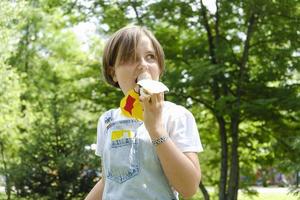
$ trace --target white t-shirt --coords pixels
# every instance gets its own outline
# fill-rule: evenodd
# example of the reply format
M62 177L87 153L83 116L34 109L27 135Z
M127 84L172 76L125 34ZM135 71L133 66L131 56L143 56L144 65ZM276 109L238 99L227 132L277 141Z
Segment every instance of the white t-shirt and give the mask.
M164 174L155 150L153 146L149 135L142 121L135 120L122 115L120 108L116 109L112 109L106 112L99 118L97 130L97 138L96 155L101 156L104 170L103 176L105 176L105 186L103 196L103 200L136 200L140 199L147 200L173 200L178 199L178 195L171 187L168 183L167 179ZM165 128L170 138L182 152L200 152L203 150L200 139L195 120L192 114L185 108L170 102L165 101L163 109L163 118Z

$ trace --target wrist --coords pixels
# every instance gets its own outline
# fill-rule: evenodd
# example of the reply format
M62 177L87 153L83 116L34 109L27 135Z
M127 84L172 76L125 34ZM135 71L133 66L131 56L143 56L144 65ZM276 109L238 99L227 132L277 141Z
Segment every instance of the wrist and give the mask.
M163 127L159 127L155 128L151 128L153 129L149 128L148 131L149 135L152 141L153 140L154 140L163 136L167 136L168 135L164 129Z
M155 146L157 146L167 141L169 138L168 136L162 136L158 138L157 138L153 140L152 139L152 144Z

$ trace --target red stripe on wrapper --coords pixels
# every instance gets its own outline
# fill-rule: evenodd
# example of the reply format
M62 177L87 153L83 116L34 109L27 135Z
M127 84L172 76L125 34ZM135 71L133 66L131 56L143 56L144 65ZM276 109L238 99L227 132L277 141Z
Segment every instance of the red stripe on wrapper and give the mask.
M124 107L124 110L128 111L132 116L132 111L134 102L136 101L134 97L133 99L133 97L129 95L127 99L126 98L126 103Z

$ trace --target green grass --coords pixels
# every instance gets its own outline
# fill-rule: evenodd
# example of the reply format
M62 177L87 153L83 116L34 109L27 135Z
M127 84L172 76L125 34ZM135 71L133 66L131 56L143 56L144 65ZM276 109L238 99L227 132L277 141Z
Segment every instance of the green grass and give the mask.
M241 192L239 192L238 200L300 200L300 197L297 197L291 194L285 193L281 191L275 191L271 193L269 192L261 192L257 194L259 195L254 196L250 196ZM188 200L204 200L203 196L202 198L202 194L199 190L198 193L192 198ZM216 194L213 194L213 192L210 192L210 199L213 200L218 200L218 198Z
M295 196L291 194L287 194L273 193L272 194L268 193L266 194L260 193L259 196L255 196L251 197L243 195L244 194L239 195L239 200L299 200L300 198L298 198Z

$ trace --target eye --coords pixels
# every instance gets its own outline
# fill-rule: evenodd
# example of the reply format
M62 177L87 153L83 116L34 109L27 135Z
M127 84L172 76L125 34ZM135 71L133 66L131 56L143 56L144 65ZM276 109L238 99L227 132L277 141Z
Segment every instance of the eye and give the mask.
M155 61L156 60L156 56L155 55L151 53L152 54L147 54L146 57L147 60L150 61Z

